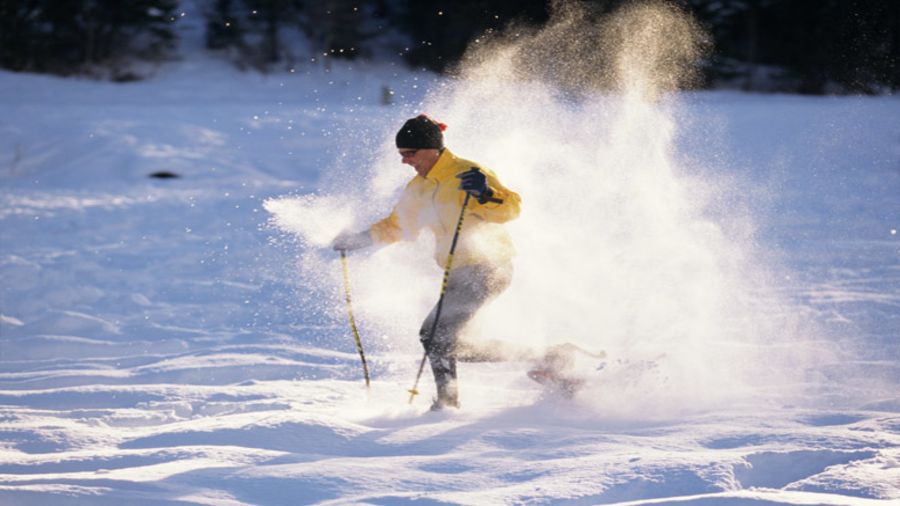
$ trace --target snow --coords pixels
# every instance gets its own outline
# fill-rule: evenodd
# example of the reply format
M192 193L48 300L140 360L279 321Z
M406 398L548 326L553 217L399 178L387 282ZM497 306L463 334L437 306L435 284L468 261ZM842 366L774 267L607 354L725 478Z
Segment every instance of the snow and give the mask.
M444 79L386 64L341 64L263 75L239 72L212 58L190 58L166 65L147 81L121 84L0 72L0 269L0 501L4 504L694 504L892 504L900 501L900 245L895 231L900 223L900 101L895 97L805 97L714 92L684 93L671 103L634 107L610 96L581 99L548 95L538 86ZM436 296L441 273L431 262L429 240L350 257L354 302L374 381L367 392L345 315L339 259L324 246L336 232L385 213L408 172L390 148L397 124L423 108L449 124L448 143L460 154L484 161L524 197L523 217L509 225L520 251L515 284L476 324L472 332L535 346L568 340L606 350L610 357L594 384L573 400L552 398L527 378L523 361L461 365L462 410L430 414L427 374L415 404L405 402L420 356L415 330ZM380 104L382 85L395 90L396 105ZM147 178L161 169L177 173L178 179Z

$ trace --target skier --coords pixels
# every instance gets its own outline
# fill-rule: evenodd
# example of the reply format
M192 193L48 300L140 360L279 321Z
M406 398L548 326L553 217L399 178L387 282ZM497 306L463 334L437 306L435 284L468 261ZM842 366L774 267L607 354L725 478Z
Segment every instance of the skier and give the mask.
M453 268L444 295L442 310L433 337L431 333L437 310L436 305L423 322L419 334L433 373L438 393L430 409L440 410L446 407L459 407L456 364L460 331L483 305L506 289L511 280L514 249L511 239L502 224L517 217L520 211L520 196L503 186L493 172L476 163L458 157L443 145L443 132L447 127L422 114L406 121L396 135L396 144L402 163L412 167L417 173L406 186L390 215L360 232L342 232L332 242L333 249L347 251L404 240L413 240L423 228L430 230L437 240L433 258L443 267L450 249L465 194L470 195L452 264Z

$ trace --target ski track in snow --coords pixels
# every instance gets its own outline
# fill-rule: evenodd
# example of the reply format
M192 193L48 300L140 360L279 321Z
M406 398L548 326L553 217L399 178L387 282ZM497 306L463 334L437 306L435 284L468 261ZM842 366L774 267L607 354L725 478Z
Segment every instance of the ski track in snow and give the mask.
M463 386L491 384L460 413L421 413L422 404L406 407L403 384L375 380L369 396L355 375L355 354L291 346L216 346L181 355L139 356L131 366L117 364L113 378L96 374L105 369L87 359L79 360L80 375L67 364L40 360L16 369L34 371L24 377L3 374L2 460L0 464L1 496L12 503L42 497L74 503L112 502L249 504L344 503L400 503L421 498L431 502L497 504L518 502L594 504L665 498L686 503L865 504L896 495L900 466L900 416L874 409L824 411L759 406L658 421L604 420L601 413L578 403L544 397L517 373L523 364L484 364L470 366ZM202 377L182 375L189 367L202 372ZM76 386L50 387L54 380ZM299 374L322 379L292 379ZM240 366L239 375L227 371Z
M792 274L780 288L856 352L856 364L833 363L810 389L822 398L791 406L769 392L717 411L689 410L673 418L639 419L610 416L585 398L568 401L548 397L524 377L522 363L464 365L462 411L426 414L427 395L408 406L405 392L419 356L377 344L370 350L374 381L369 393L362 387L357 356L341 319L320 311L321 302L292 271L294 245L265 226L264 198L314 190L320 171L343 155L325 150L334 129L363 121L389 132L402 110L385 115L380 105L346 105L376 87L378 73L339 75L343 87L325 84L335 76L291 78L224 75L239 82L229 87L214 71L208 96L188 93L197 78L187 72L127 86L0 73L0 107L9 120L0 131L0 275L0 504L51 504L611 504L761 505L768 504L896 504L900 499L900 347L900 244L895 232L900 224L900 138L896 136L897 99L774 97L719 93L696 94L697 106L732 124L736 161L754 165L774 135L793 140L798 115L836 122L874 116L851 138L873 138L869 154L839 145L821 156L837 160L760 176L763 182L777 179L786 196L771 211L784 217L762 237L784 248ZM184 175L181 180L151 181L145 175L164 168ZM822 176L807 184L803 178L855 167L861 159L869 169ZM881 390L871 390L858 371L879 377ZM699 138L684 143L704 157ZM401 76L413 96L417 78Z

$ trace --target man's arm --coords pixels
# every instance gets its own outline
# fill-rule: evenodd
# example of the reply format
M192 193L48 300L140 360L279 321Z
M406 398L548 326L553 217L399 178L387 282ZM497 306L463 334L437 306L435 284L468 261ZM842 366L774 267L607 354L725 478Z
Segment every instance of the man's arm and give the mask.
M400 241L403 237L403 231L399 224L399 220L396 209L389 216L373 224L367 232L372 240L377 243L388 244Z
M521 200L518 194L502 185L494 173L487 169L477 167L473 168L456 176L461 180L460 189L474 196L475 200L472 207L472 213L489 222L502 223L517 218L520 212L520 204Z

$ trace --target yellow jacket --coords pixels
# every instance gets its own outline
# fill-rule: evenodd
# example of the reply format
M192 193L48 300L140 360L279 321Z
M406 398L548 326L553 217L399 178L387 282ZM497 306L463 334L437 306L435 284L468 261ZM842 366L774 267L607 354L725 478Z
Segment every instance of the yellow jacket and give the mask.
M515 253L510 236L501 224L517 217L520 211L520 196L503 186L493 172L473 162L457 157L448 149L444 149L436 163L425 177L417 175L407 184L391 214L370 227L369 233L375 243L386 244L402 240L413 240L424 227L430 229L436 238L434 258L441 267L445 266L465 194L459 187L460 180L455 176L474 167L479 168L487 177L487 183L496 198L501 199L503 203L488 202L482 205L474 198L470 198L454 258L454 265L466 265L484 263L498 264L509 260Z

